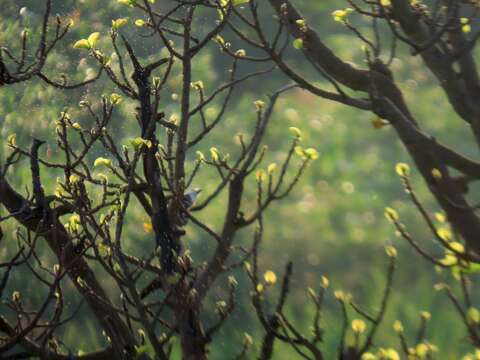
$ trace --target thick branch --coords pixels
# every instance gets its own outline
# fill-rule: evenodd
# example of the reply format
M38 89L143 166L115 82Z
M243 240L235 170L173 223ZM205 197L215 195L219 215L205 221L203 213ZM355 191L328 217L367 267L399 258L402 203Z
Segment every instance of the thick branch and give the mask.
M4 178L0 178L0 203L23 225L33 232L37 232L42 234L50 247L57 257L64 265L68 270L68 275L79 292L84 296L98 321L110 337L120 344L121 348L121 353L116 352L115 357L119 359L123 359L125 355L122 351L133 352L136 342L132 335L120 317L118 313L112 310L112 306L106 306L109 302L107 295L89 266L83 258L79 257L75 251L68 233L57 219L53 218L54 224L41 225L42 217L32 211L27 200L13 189ZM85 286L81 286L77 279L82 279ZM98 302L98 297L104 300Z

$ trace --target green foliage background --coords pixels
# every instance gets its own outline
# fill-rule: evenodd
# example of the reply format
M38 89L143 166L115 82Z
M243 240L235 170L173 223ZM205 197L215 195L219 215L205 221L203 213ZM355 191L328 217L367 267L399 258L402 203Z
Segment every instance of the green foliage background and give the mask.
M373 311L378 308L385 281L386 260L383 247L391 243L399 249L398 270L395 277L393 297L376 343L381 346L398 346L398 340L391 327L395 318L402 321L411 341L420 322L419 311L428 310L433 314L428 330L428 338L440 348L441 359L456 359L468 349L465 331L453 308L444 295L434 292L432 287L437 281L452 282L448 273L437 273L397 237L383 215L384 206L393 206L416 239L429 248L435 250L431 235L411 205L394 170L395 163L410 160L389 126L377 131L370 124L373 115L316 98L304 91L295 90L280 100L265 142L269 147L265 165L282 157L288 149L290 138L288 127L293 126L302 129L305 145L317 147L322 155L309 169L292 195L268 211L265 223L265 240L262 246L262 268L281 272L288 259L294 262L294 280L287 311L307 333L313 310L308 304L307 287L319 288L321 274L329 278L333 289L342 289L351 293L359 304ZM72 91L58 91L35 79L19 85L0 88L0 122L2 139L15 132L20 144L28 146L33 136L49 140L52 160L58 157L54 137L55 121L62 110L68 108L75 120L87 127L90 120L79 110L78 101L85 98L94 103L102 93L108 94L115 90L104 75L95 85ZM408 49L400 49L393 65L394 72L412 110L428 130L437 137L469 154L476 150L464 125L451 110L440 88L423 66L419 58L409 56ZM55 1L55 13L73 18L76 25L48 61L47 73L54 77L62 72L79 82L97 69L92 59L84 58L83 52L71 49L73 42L95 31L101 31L100 48L108 48L107 35L111 20L121 16L137 17L129 9L113 1L87 0ZM237 150L234 137L239 132L247 132L255 117L253 100L267 99L266 95L287 82L279 72L241 85L226 119L212 134L207 143L190 152L193 160L197 149L207 154L210 146L215 146L223 153ZM252 334L258 347L262 332L255 321L248 294L250 290L245 276L239 272L239 301L235 312L211 348L212 359L231 359L241 346L244 332ZM306 15L309 24L319 29L326 42L345 59L363 65L361 44L330 18L330 12L340 6L338 1L299 1L295 2ZM20 32L27 26L34 39L43 9L42 0L18 1L0 0L0 42L15 48ZM226 80L229 61L213 42L195 64L195 80L203 80L207 92ZM104 343L93 320L83 317L64 328L66 344L74 350L95 348ZM340 312L332 293L328 294L324 320L326 358L333 358L340 327ZM129 215L125 234L130 252L138 252L153 245L153 239L137 229L146 216L133 209ZM114 117L116 136L126 143L128 138L139 136L132 104L125 101ZM25 271L14 275L10 291L21 290L24 299L34 302L42 297L35 280ZM206 259L211 250L212 242L195 229L188 227L186 240L197 262ZM215 227L221 224L225 201L221 196L200 218ZM8 176L19 190L29 184L29 162L23 161ZM419 176L412 171L413 182L420 197L432 213L437 210ZM6 259L15 246L13 221L6 230L7 237L0 249L0 261ZM322 79L305 65L297 51L291 49L289 56L310 80L323 83ZM163 49L157 44L143 38L135 47L146 58ZM207 193L218 181L211 172L203 171L194 185L204 188ZM214 303L225 294L220 280L205 306L214 312ZM179 111L179 104L167 96L163 104L167 117ZM43 171L43 181L52 192L58 174ZM196 26L199 32L206 31L213 18L206 15ZM271 27L272 10L266 4L260 8L265 21ZM279 347L276 359L296 358L289 349ZM172 93L178 92L181 78L178 72L168 86ZM131 39L143 32L129 23L125 31ZM246 209L254 207L254 182L252 178L249 202L245 202ZM25 5L29 11L26 22L21 22L17 11ZM226 34L234 49L245 47L237 39ZM251 232L240 233L239 244L251 241ZM89 156L91 161L104 154L97 150ZM241 67L245 72L254 70L254 65L246 64ZM3 160L8 149L2 144L0 156ZM356 19L360 28L369 31L361 19ZM210 110L213 115L217 110L215 103ZM72 308L77 299L71 295Z

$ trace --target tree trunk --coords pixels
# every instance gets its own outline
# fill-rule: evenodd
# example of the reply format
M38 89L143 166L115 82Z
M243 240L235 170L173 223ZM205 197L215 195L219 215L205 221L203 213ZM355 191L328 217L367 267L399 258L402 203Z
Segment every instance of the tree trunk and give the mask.
M191 307L184 303L184 306L180 306L177 308L176 315L179 333L181 342L182 356L182 360L207 360L207 351L206 346L208 341L207 340L199 318L199 305L195 305Z

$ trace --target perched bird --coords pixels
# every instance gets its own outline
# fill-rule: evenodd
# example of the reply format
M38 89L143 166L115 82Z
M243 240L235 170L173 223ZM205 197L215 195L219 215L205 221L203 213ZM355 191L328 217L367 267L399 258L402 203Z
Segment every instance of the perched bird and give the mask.
M198 198L199 194L200 194L201 190L200 188L195 188L191 190L184 194L184 196L182 200L182 204L184 208L188 210L189 209L193 206Z
M182 226L186 225L188 218L188 217L185 211L191 209L196 202L201 191L201 189L197 188L195 188L185 193L182 199L182 205L184 210L181 210L179 214L179 222Z

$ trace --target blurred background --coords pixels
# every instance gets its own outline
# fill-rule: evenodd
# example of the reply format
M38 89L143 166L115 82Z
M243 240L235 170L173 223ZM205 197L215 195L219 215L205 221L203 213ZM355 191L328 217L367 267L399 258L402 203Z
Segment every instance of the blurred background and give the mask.
M294 261L294 274L287 312L305 332L309 331L313 308L308 301L307 287L319 289L321 276L328 276L332 290L327 296L323 322L325 333L324 348L328 359L333 358L341 325L340 309L333 295L333 289L351 293L357 303L372 312L378 310L385 282L386 259L384 246L393 245L400 251L392 298L376 344L399 348L399 340L392 328L393 320L401 320L411 341L416 337L421 311L429 311L433 314L427 331L429 340L440 348L441 359L457 359L469 349L464 327L445 295L432 290L436 282L455 283L448 272L439 272L420 258L395 232L383 215L385 206L393 206L414 238L432 251L437 252L431 235L410 202L394 169L396 162L410 162L414 187L425 206L432 213L439 211L391 128L376 129L371 125L374 115L317 98L302 90L292 90L281 97L265 140L268 149L265 164L283 159L292 140L288 128L294 126L302 130L305 147L316 147L321 157L311 165L291 195L268 209L265 220L265 237L261 247L261 270L272 269L280 276L287 261ZM66 108L80 124L87 126L92 121L77 105L81 99L97 102L100 95L119 91L103 76L94 85L71 91L54 89L37 79L0 89L0 128L2 139L15 132L20 145L29 146L32 136L49 141L42 154L52 161L61 159L54 138L55 121ZM96 30L102 33L98 46L108 55L112 52L108 34L112 18L129 17L132 21L122 30L145 60L166 52L162 45L144 36L148 32L131 24L142 15L112 0L54 0L54 13L74 19L75 25L48 61L46 73L55 78L62 72L78 82L95 75L97 66L93 60L70 45ZM470 155L477 150L464 124L452 111L440 88L422 64L420 57L411 57L408 49L400 46L392 65L392 69L412 111L426 130L436 137ZM206 141L189 153L192 164L197 150L207 154L210 147L215 145L223 154L238 151L235 135L242 131L247 134L255 120L254 100L268 101L268 95L289 81L278 71L238 86L225 119ZM333 21L330 14L333 10L347 6L346 2L295 0L295 4L306 16L308 24L319 30L323 39L345 60L364 66L362 44L340 24ZM249 298L250 285L241 270L235 274L240 285L237 308L211 348L211 359L231 359L240 349L245 331L252 335L259 347L262 331L256 320ZM0 43L18 50L20 32L28 28L34 45L43 12L43 0L20 1L0 0ZM213 43L196 58L194 80L202 80L207 93L226 81L231 60ZM97 348L106 342L83 306L81 317L62 329L66 346L73 350ZM125 231L127 250L137 254L152 247L152 235L140 230L138 224L147 220L139 207L131 206ZM132 103L123 100L114 117L114 133L119 142L139 136ZM197 264L206 260L215 244L197 229L189 226L185 240ZM25 270L14 274L8 293L19 289L25 300L34 303L42 298L42 290L37 288L36 280ZM179 103L170 96L180 91L181 75L176 67L161 106L169 119L179 113ZM197 216L218 230L225 211L225 193ZM328 84L302 60L301 53L290 45L287 54L290 63L302 71L309 80L328 88ZM24 159L8 175L19 191L29 185L29 163ZM5 260L17 245L15 239L15 223L10 222L3 227L7 237L0 247L0 261ZM204 194L215 188L218 181L213 171L201 171L193 185L204 189ZM272 9L263 3L260 9L266 32L272 34L275 30ZM217 14L206 14L194 25L200 36L211 28ZM214 317L214 303L224 295L224 283L218 281L206 304ZM249 54L257 54L228 31L223 36L234 49L245 48ZM46 188L53 194L58 173L43 170L43 180ZM247 212L255 206L255 182L253 178L244 207ZM272 65L245 63L240 64L240 71L246 74ZM357 15L351 19L368 37L372 34L364 19ZM278 345L276 359L292 359L298 356ZM236 244L250 244L253 232L248 230L240 233ZM213 102L206 115L212 117L219 112L218 103ZM0 144L0 160L4 160L8 150L6 144ZM91 163L96 157L106 155L98 149L90 154ZM70 299L72 308L79 301L72 292ZM45 251L45 261L52 264L56 261ZM170 2L158 0L156 6L164 8ZM25 6L28 14L20 17L19 10ZM268 290L274 295L278 290L278 285ZM0 305L0 313L9 312ZM384 42L388 48L388 32Z

